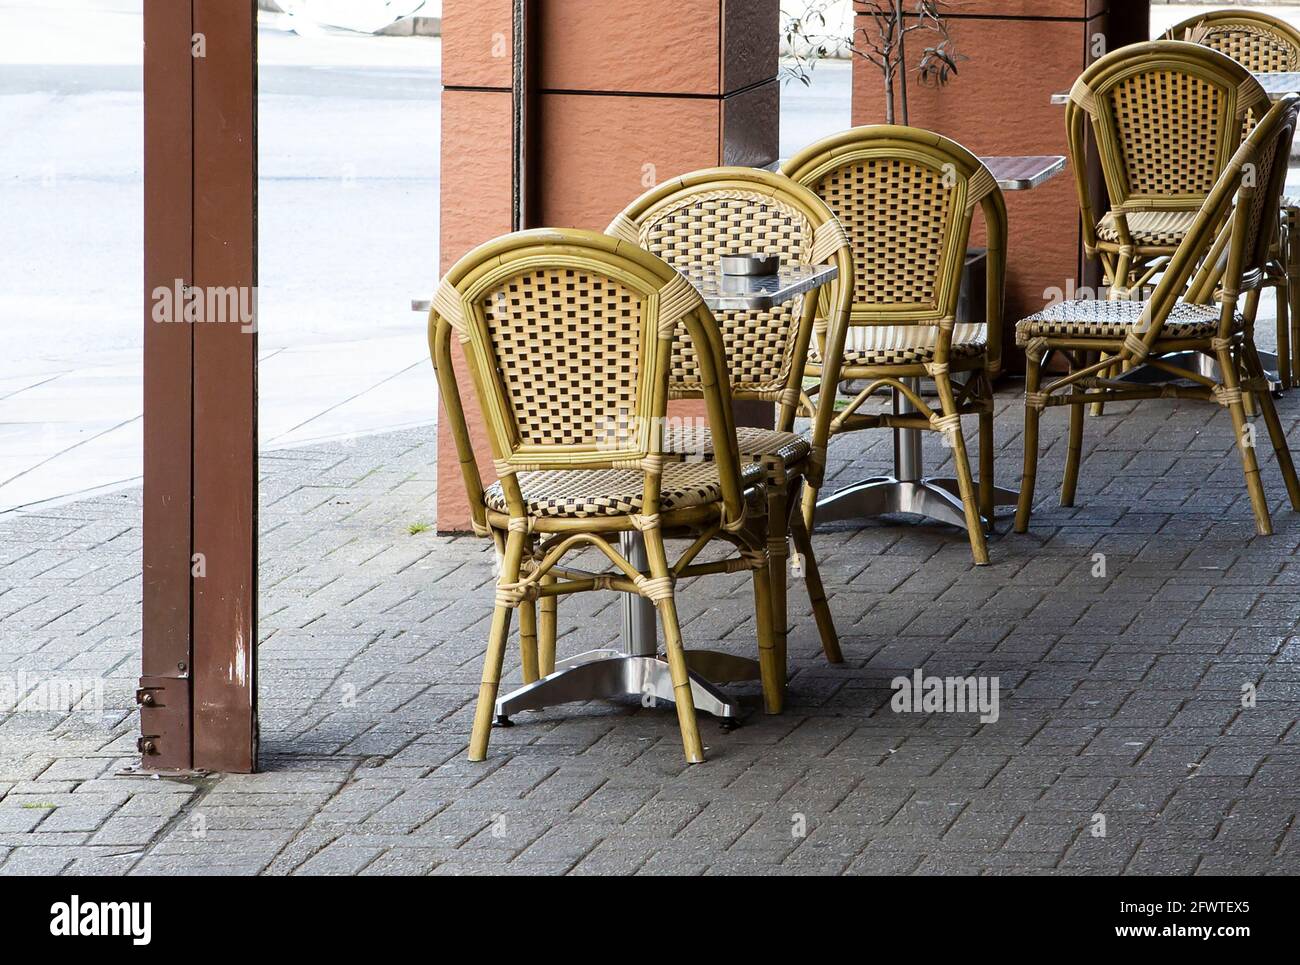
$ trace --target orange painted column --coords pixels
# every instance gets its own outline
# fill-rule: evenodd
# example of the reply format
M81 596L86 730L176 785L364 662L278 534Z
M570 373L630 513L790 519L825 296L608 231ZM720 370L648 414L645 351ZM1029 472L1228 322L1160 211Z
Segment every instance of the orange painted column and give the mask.
M604 0L545 0L540 7L540 159L538 212L542 225L602 230L619 210L650 186L692 170L720 164L765 165L777 159L779 124L779 0L676 0L671 4L612 4ZM511 230L512 4L509 0L445 0L443 20L441 259L443 271L475 245ZM451 433L438 433L438 531L466 530L470 521ZM481 420L470 412L484 480L493 478ZM464 380L467 408L472 410L472 391Z
M943 88L921 85L914 69L933 35L919 30L908 37L910 123L951 137L978 155L1066 155L1065 109L1050 103L1052 93L1068 91L1079 74L1096 58L1122 45L1147 39L1149 0L968 0L951 6L947 19L957 51L966 58L958 63L958 74ZM1015 320L1041 309L1051 294L1097 283L1094 271L1082 264L1081 232L1073 176L1068 172L1032 191L1007 192L1010 236L1005 339L1010 344ZM854 66L853 123L880 123L885 118L882 74L859 59ZM1003 352L1008 368L1023 367L1023 356L1010 346ZM858 15L856 27L870 29L868 18Z

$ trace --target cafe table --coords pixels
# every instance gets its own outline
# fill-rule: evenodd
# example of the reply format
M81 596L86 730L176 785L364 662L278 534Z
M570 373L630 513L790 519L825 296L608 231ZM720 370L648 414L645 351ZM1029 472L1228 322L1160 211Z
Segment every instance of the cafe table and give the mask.
M674 692L667 660L659 655L655 606L640 596L625 594L622 603L621 647L591 650L557 662L553 672L497 699L495 710L498 725L508 726L510 715L575 701L626 697L671 703ZM711 310L763 311L815 290L835 279L839 270L833 265L803 266L781 266L776 274L755 276L724 276L719 273L686 275ZM717 687L719 683L760 679L758 661L717 651L688 649L686 654L695 708L719 718L728 727L740 717L741 708ZM620 535L621 551L632 566L644 572L649 567L641 534L631 532ZM416 299L410 304L414 311L428 312L430 300Z

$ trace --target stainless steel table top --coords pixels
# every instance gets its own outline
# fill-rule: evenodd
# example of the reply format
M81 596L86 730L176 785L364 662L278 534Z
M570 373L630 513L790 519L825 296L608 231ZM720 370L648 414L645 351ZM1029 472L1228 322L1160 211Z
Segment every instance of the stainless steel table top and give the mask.
M807 266L796 265L783 268L775 275L757 276L687 275L688 280L699 290L705 302L712 311L727 310L766 310L828 283L838 276L838 268L833 265ZM427 313L432 305L430 299L413 299L410 306L413 311Z
M1063 156L988 156L980 159L994 176L1000 188L1005 191L1028 190L1038 187L1054 177L1065 169L1067 159Z
M838 269L833 265L806 266L794 265L781 268L776 275L750 276L725 276L720 273L708 275L686 274L687 278L699 292L711 310L766 310L830 282L837 277Z
M1039 186L1054 177L1064 169L1067 159L1063 156L990 156L979 158L994 176L1002 190L1028 190ZM785 164L784 159L767 165L766 170L777 171Z
M1293 92L1300 93L1300 72L1267 72L1253 74L1272 100L1279 100L1287 94ZM1059 106L1063 106L1069 103L1069 92L1061 92L1051 95L1051 104Z
M1300 72L1272 72L1270 73L1258 73L1254 75L1272 100L1279 100L1287 94L1296 92L1300 92Z

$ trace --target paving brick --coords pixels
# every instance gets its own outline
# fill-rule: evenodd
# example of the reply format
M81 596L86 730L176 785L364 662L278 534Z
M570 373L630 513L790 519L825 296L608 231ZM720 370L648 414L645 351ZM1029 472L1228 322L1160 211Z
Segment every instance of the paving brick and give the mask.
M105 712L0 714L0 874L471 874L1296 873L1299 739L1290 708L1300 694L1299 528L1283 507L1277 472L1265 462L1278 535L1259 540L1221 412L1163 401L1089 421L1077 506L1056 506L1065 419L1048 413L1032 532L991 538L992 567L974 569L962 534L900 518L831 527L816 539L847 662L826 666L801 587L792 587L788 711L778 718L755 713L733 733L702 720L709 763L685 767L671 710L587 703L518 716L516 728L495 731L487 763L463 760L490 612L492 551L478 540L404 531L433 512L433 444L427 429L263 455L261 655L263 773L184 782L117 778L132 752L139 639L139 491L130 491L34 513L0 515L0 672L102 679ZM745 578L727 576L683 583L679 605L688 644L754 655L753 621ZM983 725L972 715L894 713L890 680L919 668L934 675L993 675L1000 683L1000 720ZM617 640L619 612L614 600L587 593L560 601L561 657ZM840 484L888 470L888 433L865 433L833 442L829 475ZM1020 464L1019 408L1013 382L998 399L999 475L1011 480ZM1281 401L1283 422L1296 437L1300 395ZM927 439L932 472L951 455ZM504 675L521 679L513 638ZM1091 576L1095 552L1107 554L1107 577ZM1242 684L1256 686L1256 707L1241 707ZM1090 835L1094 814L1107 817L1107 837ZM729 688L757 707L756 686Z

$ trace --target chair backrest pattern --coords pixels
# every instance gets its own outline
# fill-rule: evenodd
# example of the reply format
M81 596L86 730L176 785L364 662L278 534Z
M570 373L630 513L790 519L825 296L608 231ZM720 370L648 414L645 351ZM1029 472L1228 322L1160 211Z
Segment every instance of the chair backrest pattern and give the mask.
M1110 92L1110 103L1118 144L1123 156L1129 196L1163 197L1182 194L1209 194L1222 167L1224 109L1227 93L1220 87L1201 78L1166 69L1138 72L1117 82Z
M1085 237L1091 251L1097 243L1095 207L1088 195L1085 125L1091 123L1105 176L1110 208L1119 215L1138 210L1198 210L1239 145L1254 111L1261 115L1268 107L1268 96L1247 69L1216 50L1182 41L1156 41L1121 48L1095 62L1075 83L1067 111L1070 152L1083 209ZM1121 237L1128 237L1127 224L1121 219Z
M1245 10L1233 11L1220 11L1190 18L1169 30L1170 38L1203 45L1223 53L1253 72L1264 73L1300 71L1300 32L1285 22L1266 14Z
M611 277L573 268L535 268L506 278L484 293L478 303L507 404L522 444L532 446L589 446L629 431L637 415L645 308L644 295Z
M808 189L779 174L750 168L720 167L694 172L660 185L643 195L616 217L607 230L649 250L684 273L702 275L719 272L721 257L731 254L776 255L783 266L837 264L845 278L852 274L851 253L842 228L826 205ZM767 310L725 310L717 312L734 396L780 403L778 426L787 428L793 423L813 329L826 329L829 317L846 315L847 292L839 279L814 298L798 297ZM685 330L680 328L673 349L669 388L676 397L699 394L698 368L692 342Z
M873 266L870 271L860 271L855 279L855 303L860 306L910 306L939 311L944 268L951 249L958 192L946 187L944 171L921 159L865 156L830 168L810 186L838 213L853 244L856 264Z
M719 189L678 197L639 218L638 236L641 245L681 271L717 272L721 256L732 254L777 255L783 264L810 264L815 229L807 216L779 198L740 189ZM716 315L727 351L733 393L738 397L779 395L788 382L799 325L804 307L801 297L765 311L718 311ZM674 344L670 381L675 395L699 392L699 379L694 347L682 327Z

